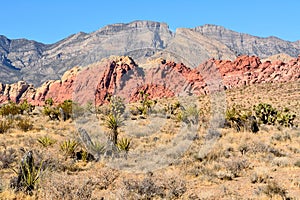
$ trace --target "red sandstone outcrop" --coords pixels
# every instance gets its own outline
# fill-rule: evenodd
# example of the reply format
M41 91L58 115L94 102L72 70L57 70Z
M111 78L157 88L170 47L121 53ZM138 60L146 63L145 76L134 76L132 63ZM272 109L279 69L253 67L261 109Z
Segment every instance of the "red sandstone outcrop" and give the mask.
M191 69L180 63L162 60L151 67L142 68L137 65L130 57L114 57L98 63L95 63L82 69L78 67L76 67L66 72L60 80L47 81L40 88L35 88L31 85L23 81L18 82L10 85L0 83L0 103L11 101L19 102L25 99L35 105L43 105L46 98L52 98L54 102L59 103L67 99L72 99L76 102L83 104L90 102L98 104L102 104L106 102L109 95L115 94L123 97L128 101L135 101L139 100L139 93L141 90L150 94L149 98L156 98L169 97L179 95L184 95L192 93L197 94L206 94L212 89L208 87L212 81L217 81L217 85L223 83L226 88L238 87L244 85L272 82L284 82L300 80L300 57L291 59L288 63L280 61L268 61L262 62L257 56L241 56L233 61L212 59L200 65L196 69Z

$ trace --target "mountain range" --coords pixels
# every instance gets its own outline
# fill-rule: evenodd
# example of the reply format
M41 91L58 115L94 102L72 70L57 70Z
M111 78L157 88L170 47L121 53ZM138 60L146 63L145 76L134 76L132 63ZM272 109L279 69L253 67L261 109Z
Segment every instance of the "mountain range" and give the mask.
M212 58L219 60L234 60L241 55L257 56L263 59L278 54L288 55L292 57L297 57L300 53L300 40L293 42L287 41L274 37L263 38L250 35L229 30L221 26L211 25L205 25L193 28L179 28L174 32L171 31L167 24L163 23L148 21L135 21L127 24L120 23L106 26L92 33L85 33L81 32L70 36L53 44L44 44L36 41L24 39L9 39L4 36L0 36L0 82L5 84L17 82L21 80L33 85L39 86L47 80L60 79L63 74L75 66L87 66L111 55L126 56L130 56L138 63L146 63L151 60L161 57L166 59L184 63L191 68L196 68L202 63Z

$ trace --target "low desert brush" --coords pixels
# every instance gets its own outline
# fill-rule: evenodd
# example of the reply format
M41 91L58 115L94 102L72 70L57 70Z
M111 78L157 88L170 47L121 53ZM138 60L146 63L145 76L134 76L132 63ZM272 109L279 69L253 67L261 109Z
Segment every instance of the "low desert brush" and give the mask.
M19 127L22 131L26 132L32 129L33 128L33 124L30 120L29 118L25 118L20 120L17 122L17 127Z
M8 120L0 120L0 134L3 134L7 132L11 126L11 122Z

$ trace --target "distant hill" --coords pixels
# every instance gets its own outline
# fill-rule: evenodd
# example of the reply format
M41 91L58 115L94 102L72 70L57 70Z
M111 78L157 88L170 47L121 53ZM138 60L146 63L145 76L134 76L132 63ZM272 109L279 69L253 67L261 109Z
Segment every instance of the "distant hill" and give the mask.
M190 67L196 67L203 62L211 58L226 60L234 60L239 54L253 55L265 58L276 54L283 53L296 58L300 53L300 41L294 42L285 41L274 37L262 38L232 31L220 26L210 25L199 26L193 29L181 28L172 33L167 24L163 23L148 21L135 21L127 24L115 24L106 26L92 33L85 33L81 32L70 36L53 44L43 44L35 41L24 39L17 39L13 40L9 39L4 36L0 36L0 82L5 83L12 83L21 80L39 86L45 81L53 79L58 79L68 70L76 66L85 66L96 62L111 55L126 55L130 56L139 63L142 63L148 59L154 59L158 57L164 57L167 59L185 63Z

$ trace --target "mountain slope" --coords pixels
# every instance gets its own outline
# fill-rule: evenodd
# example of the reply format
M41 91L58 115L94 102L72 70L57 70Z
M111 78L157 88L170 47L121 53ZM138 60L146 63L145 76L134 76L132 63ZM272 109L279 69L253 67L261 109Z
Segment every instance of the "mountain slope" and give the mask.
M58 79L68 70L76 66L85 66L99 61L103 58L113 55L126 55L132 57L137 63L143 63L148 59L154 59L160 57L177 62L182 62L193 68L210 58L231 60L235 59L237 55L242 54L255 55L263 58L280 53L284 53L296 58L300 52L300 41L292 43L272 37L266 38L261 38L245 34L238 33L219 26L207 25L193 29L180 28L172 33L167 24L163 23L147 21L135 21L127 24L115 24L106 26L92 33L85 33L81 32L70 36L53 44L48 45L33 41L24 39L10 40L4 36L0 36L0 82L5 83L11 83L22 80L39 87L46 80Z
M293 42L285 41L273 36L265 38L253 36L248 34L240 33L227 29L221 26L211 25L203 25L205 26L200 26L193 29L194 30L209 38L217 40L221 42L227 46L232 50L238 55L254 55L263 58L276 54L283 53L287 54L293 57L297 57L300 53L300 45L299 41Z

